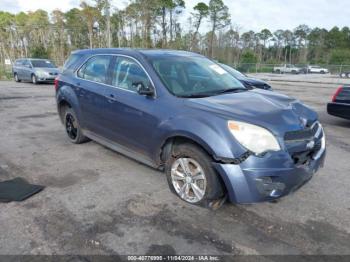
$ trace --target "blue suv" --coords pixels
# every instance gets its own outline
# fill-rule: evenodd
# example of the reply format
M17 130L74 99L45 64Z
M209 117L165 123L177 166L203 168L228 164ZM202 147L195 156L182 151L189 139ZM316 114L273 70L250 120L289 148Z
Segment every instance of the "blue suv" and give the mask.
M309 180L318 169L323 165L325 157L325 135L316 113L299 101L278 93L255 89L247 89L220 65L198 54L181 51L159 50L105 49L94 49L75 51L66 62L63 72L55 81L56 95L58 111L69 138L73 143L82 143L91 139L140 162L165 171L170 189L184 201L206 207L218 207L227 199L235 203L249 203L275 200L297 189Z

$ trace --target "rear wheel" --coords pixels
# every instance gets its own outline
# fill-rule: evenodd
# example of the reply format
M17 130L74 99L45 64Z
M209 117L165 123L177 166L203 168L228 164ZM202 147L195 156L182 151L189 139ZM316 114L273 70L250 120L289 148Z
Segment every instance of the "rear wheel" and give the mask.
M217 174L211 164L212 160L206 152L205 152L199 147L193 144L187 143L175 146L174 150L167 160L165 170L169 186L172 192L176 194L179 198L188 203L215 209L221 206L225 201L225 194L223 185Z
M15 72L14 77L15 82L21 82L21 80L19 78L17 72L16 74Z
M350 73L349 71L346 75L347 78L350 78Z
M85 142L89 140L88 138L83 135L82 131L75 113L73 109L68 107L66 107L63 111L63 121L67 135L71 142L76 144L80 144Z
M343 71L340 75L341 78L343 78L347 77L347 74L344 72Z

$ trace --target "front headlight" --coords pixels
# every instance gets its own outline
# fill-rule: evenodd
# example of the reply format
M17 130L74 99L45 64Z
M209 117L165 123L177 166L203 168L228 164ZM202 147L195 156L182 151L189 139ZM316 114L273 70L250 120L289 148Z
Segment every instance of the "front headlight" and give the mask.
M36 72L39 77L45 77L47 74L47 72L42 70L39 70Z
M247 149L258 155L268 151L277 151L281 150L280 146L276 138L271 132L264 128L254 125L242 122L236 121L228 121L228 127L232 135L236 138L239 143Z

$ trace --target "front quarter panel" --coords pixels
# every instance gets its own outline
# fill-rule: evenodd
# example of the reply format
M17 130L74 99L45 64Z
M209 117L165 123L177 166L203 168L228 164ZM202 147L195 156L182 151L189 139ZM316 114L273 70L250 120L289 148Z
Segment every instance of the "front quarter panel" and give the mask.
M157 130L161 132L153 135L162 138L160 139L155 139L162 143L157 145L158 151L154 153L159 154L162 147L169 138L178 137L184 137L192 140L200 145L217 161L229 161L242 155L246 150L242 148L242 146L234 140L227 127L227 121L223 119L212 117L205 117L202 111L202 116L196 115L184 115L171 118L163 122L158 126Z

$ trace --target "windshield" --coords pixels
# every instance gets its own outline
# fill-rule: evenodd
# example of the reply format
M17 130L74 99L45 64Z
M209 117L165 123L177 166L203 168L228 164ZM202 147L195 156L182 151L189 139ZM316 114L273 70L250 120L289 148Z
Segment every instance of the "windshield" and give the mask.
M56 66L48 60L31 60L31 62L34 68L56 68Z
M242 73L229 66L225 64L220 64L224 69L230 73L235 77L239 79L246 78L246 77L247 76Z
M176 96L183 97L196 97L216 95L227 92L233 92L241 90L246 90L244 86L235 78L229 73L217 64L208 59L203 57L167 56L151 56L150 60L153 67L164 84L170 92Z

